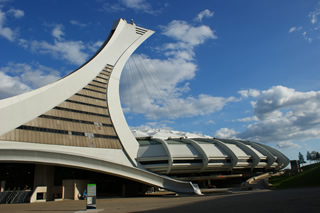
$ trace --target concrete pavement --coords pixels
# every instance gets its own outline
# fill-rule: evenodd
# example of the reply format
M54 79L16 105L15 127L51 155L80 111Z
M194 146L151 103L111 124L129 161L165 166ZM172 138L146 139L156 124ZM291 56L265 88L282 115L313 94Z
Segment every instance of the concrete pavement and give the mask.
M97 200L97 210L90 212L113 213L136 212L148 212L152 213L173 212L199 212L203 213L210 212L227 212L246 213L255 212L264 213L269 212L276 213L284 212L288 213L293 212L297 212L301 213L306 211L319 212L320 206L320 188L305 188L303 189L277 190L234 191L230 194L210 194L202 196L176 196L170 195L142 197L124 198L109 198ZM59 213L85 212L85 201L75 201L68 200L64 201L50 202L44 203L0 205L0 213L38 213L42 212Z

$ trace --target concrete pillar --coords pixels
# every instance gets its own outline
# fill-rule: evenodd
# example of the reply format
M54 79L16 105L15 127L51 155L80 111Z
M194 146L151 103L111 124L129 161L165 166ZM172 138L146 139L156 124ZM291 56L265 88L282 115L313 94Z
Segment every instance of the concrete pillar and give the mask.
M53 194L54 176L54 166L42 165L37 165L35 166L34 185L34 189L38 186L47 186L46 200L53 200Z
M75 200L79 200L79 196L85 191L89 182L89 180L83 180L69 179L67 180L63 180L62 182L63 188L62 199L68 199Z
M77 184L75 180L74 185L74 194L73 192L74 196L74 199L72 200L79 200L78 197L79 192L77 188Z
M70 199L70 200L74 199L74 180L68 179L69 180L64 180L62 181L63 187L63 193L62 198L65 199Z
M6 181L4 180L2 180L0 184L0 192L4 192L5 191L5 187Z

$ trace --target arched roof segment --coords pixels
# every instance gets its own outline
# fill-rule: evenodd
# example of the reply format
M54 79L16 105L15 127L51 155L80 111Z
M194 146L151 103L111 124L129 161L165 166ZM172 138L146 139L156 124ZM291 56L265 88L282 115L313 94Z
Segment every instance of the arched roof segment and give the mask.
M138 156L138 161L143 162L143 166L149 170L167 174L197 173L215 171L225 171L241 169L247 169L251 170L258 169L265 169L266 171L276 169L281 169L285 167L289 164L289 159L284 156L283 154L271 147L261 144L253 142L229 139L219 139L215 138L211 139L207 138L169 138L164 142L167 152L167 156L162 156L172 164L163 164L163 161L156 162L157 151L151 147L155 145L151 143L143 146L143 150L148 150L148 159L144 158L142 155ZM154 168L159 167L162 163L162 170L154 170ZM154 138L148 138L151 140L161 140ZM159 144L156 146L164 146ZM139 142L142 139L138 139Z

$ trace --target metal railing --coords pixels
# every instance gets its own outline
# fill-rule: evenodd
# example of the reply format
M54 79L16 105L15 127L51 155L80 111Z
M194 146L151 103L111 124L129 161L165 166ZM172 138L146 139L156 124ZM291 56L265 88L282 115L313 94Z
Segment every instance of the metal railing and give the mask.
M0 204L4 204L21 203L30 203L30 198L33 192L32 190L21 190L18 188L14 188L13 190L3 191L5 192L0 192Z

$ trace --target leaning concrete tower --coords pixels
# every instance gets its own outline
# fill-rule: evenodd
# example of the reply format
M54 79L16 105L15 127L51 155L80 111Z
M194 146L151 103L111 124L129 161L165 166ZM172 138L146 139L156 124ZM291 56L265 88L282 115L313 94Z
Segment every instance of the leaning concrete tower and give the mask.
M179 192L190 193L197 192L192 183L179 181L150 172L141 168L136 160L139 147L138 143L128 127L121 107L119 95L119 83L122 70L127 60L139 45L155 32L136 26L133 22L128 24L125 20L121 19L114 22L110 34L102 46L95 55L79 68L67 76L55 82L30 92L6 99L0 101L0 162L19 162L36 164L36 185L47 183L50 175L43 166L49 165L62 166L85 169L118 176ZM46 180L40 180L42 176Z

